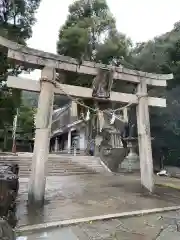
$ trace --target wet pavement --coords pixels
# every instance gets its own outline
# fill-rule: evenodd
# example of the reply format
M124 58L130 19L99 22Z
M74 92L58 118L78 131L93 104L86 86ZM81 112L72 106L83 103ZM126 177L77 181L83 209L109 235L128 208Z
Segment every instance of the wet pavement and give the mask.
M39 240L37 239L46 240L57 240L61 239L70 240L78 240L77 236L75 234L71 229L72 228L64 228L62 229L56 229L49 231L42 232L36 233L30 233L26 235L18 237L17 238L16 240Z
M61 239L72 240L90 240L88 239L95 240L143 240L180 240L180 233L178 230L178 223L180 220L180 211L161 214L155 214L144 216L128 218L116 219L106 221L102 221L92 222L61 228L52 229L48 231L32 233L27 234L16 239L19 240L39 240L37 239L46 240L57 240ZM176 221L173 220L176 219Z
M127 175L125 176L121 174L112 176L106 175L99 174L95 175L81 175L75 176L53 177L47 177L45 204L43 209L36 211L28 211L27 204L27 199L28 179L20 179L20 186L19 195L17 201L17 219L18 221L17 226L21 226L69 219L89 217L108 214L119 213L138 210L165 207L179 205L180 191L172 188L157 186L155 193L151 195L143 191L140 184L140 180L139 176L133 175ZM163 178L159 178L156 182L160 183L165 180ZM173 180L173 183L179 184L180 180Z

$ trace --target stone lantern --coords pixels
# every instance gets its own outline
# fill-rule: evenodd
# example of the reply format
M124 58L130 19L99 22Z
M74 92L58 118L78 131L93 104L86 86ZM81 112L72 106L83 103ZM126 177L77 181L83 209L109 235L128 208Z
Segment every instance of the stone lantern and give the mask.
M140 170L140 161L139 157L137 153L138 139L139 138L133 137L129 137L124 139L123 140L127 142L127 148L129 149L129 153L128 154L125 158L123 162L121 163L121 167L120 167L122 171L129 172L135 172Z
M124 131L122 135L122 140L126 146L128 150L128 154L122 162L120 166L120 170L124 172L135 172L140 170L140 160L138 155L137 152L138 143L137 128L136 124L131 124L127 123L124 129Z

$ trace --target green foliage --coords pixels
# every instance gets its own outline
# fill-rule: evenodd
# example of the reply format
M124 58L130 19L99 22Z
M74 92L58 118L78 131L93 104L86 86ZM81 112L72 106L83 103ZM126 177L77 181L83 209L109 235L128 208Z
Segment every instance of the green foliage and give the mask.
M124 63L125 66L125 62L124 60L128 58L130 52L130 48L132 45L132 43L130 39L128 38L123 34L116 31L111 31L111 32L108 37L104 40L104 42L99 44L97 48L97 53L96 60L105 64L114 64L117 66L118 66L123 63Z
M8 1L7 12L6 10L4 22L1 18L0 31L1 35L2 35L10 39L12 39L18 42L25 43L25 40L32 36L32 26L35 22L34 14L40 3L40 0L14 0L12 1Z
M19 108L18 119L18 128L22 133L22 137L20 133L20 135L22 138L26 138L31 139L34 137L34 132L35 128L34 123L34 117L36 113L36 108L34 108L27 106L23 105Z
M85 52L88 40L88 29L81 28L76 25L69 28L65 29L67 30L62 31L59 37L61 38L61 40L58 44L58 53L64 55L73 57L79 59L84 52Z
M2 129L7 126L11 125L12 121L13 123L13 118L16 111L15 109L20 103L20 92L16 90L10 90L5 87L2 87L0 93L0 112L1 116L0 123L0 129Z
M115 21L112 15L109 10L106 0L96 0L92 1L92 5L91 6L83 0L78 0L69 6L69 14L66 21L64 25L60 30L59 35L59 39L57 45L57 50L59 54L61 54L77 58L79 61L86 60L90 60L94 59L95 55L93 51L95 51L98 43L103 34L107 34L110 30L115 28Z
M27 106L29 106L31 108L37 108L38 104L39 93L34 92L22 91L21 94L21 104Z
M174 73L174 79L169 82L166 91L161 90L161 93L159 89L148 92L150 94L154 94L157 96L166 97L167 101L167 107L163 109L155 108L151 109L151 128L152 136L156 137L153 143L153 147L157 152L162 151L165 157L165 163L170 164L179 165L180 155L179 144L180 146L180 118L179 114L180 110L180 104L179 100L180 90L180 47L180 24L176 23L171 31L153 39L154 40L149 41L146 43L139 43L134 50L133 48L131 63L134 64L135 68L143 71L159 73Z
M25 45L26 40L31 37L32 33L31 27L35 22L34 14L39 5L40 0L15 0L11 1L8 1L7 10L5 14L5 18L0 20L0 35L17 42ZM19 66L11 62L7 62L7 57L5 52L0 51L0 111L1 115L0 122L0 128L11 126L13 121L14 115L16 111L16 108L20 106L21 94L19 90L11 90L6 87L6 79L9 74L16 75L20 73L22 68Z
M93 0L90 6L86 1L82 0L78 0L69 6L69 13L67 19L65 23L61 28L59 32L59 38L57 44L57 52L60 54L69 56L77 59L80 65L85 60L89 60L97 62L101 62L105 64L111 64L118 65L122 63L126 63L126 59L129 55L130 48L131 42L125 35L117 32L116 27L115 19L110 11L108 6L106 0ZM92 78L89 78L89 76L79 76L76 74L67 73L65 77L65 83L89 87L92 82Z

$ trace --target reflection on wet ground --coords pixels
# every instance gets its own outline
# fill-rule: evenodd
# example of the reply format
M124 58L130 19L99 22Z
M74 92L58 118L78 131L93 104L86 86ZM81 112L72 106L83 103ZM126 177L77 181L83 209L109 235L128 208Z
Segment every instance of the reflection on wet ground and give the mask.
M72 228L58 228L60 229L55 229L50 231L46 231L38 233L30 233L25 236L23 236L17 237L17 240L39 240L37 239L46 240L57 240L61 239L68 240L78 240L77 236L75 235L71 229Z
M19 240L55 240L63 239L66 240L90 240L88 239L97 240L159 240L180 240L180 233L177 229L176 223L171 219L177 216L177 219L180 219L180 211L175 212L161 213L129 218L113 219L105 221L99 221L88 223L83 223L76 225L71 226L64 228L57 228L46 231L30 233L20 237L16 239Z
M19 195L17 201L17 210L18 226L29 225L47 222L69 219L88 217L100 215L147 209L162 207L173 206L179 204L180 192L174 189L170 189L166 187L156 187L156 192L152 195L148 194L143 191L140 185L140 180L139 176L133 175L134 176L114 175L111 176L107 175L97 174L95 175L81 175L75 176L53 177L48 177L46 187L46 202L43 209L39 210L28 211L27 204L27 191L28 179L20 179L20 186ZM158 183L162 181L159 177Z

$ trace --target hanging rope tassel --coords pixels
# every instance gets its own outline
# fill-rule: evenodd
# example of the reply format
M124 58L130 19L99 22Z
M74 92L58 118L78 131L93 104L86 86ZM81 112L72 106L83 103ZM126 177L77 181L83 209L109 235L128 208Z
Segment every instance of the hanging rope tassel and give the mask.
M116 119L116 117L113 111L112 117L110 121L110 124L113 125Z
M99 124L99 131L101 132L104 125L104 117L103 112L98 110L98 114Z

